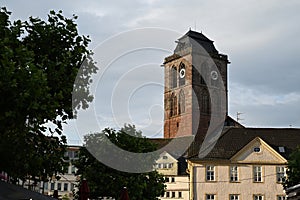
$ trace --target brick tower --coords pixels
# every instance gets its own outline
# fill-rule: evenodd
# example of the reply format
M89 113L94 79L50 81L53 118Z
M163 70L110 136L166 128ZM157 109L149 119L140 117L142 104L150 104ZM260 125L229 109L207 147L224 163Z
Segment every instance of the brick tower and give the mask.
M174 54L165 58L164 63L165 82L164 101L164 138L171 138L183 136L189 136L196 135L199 141L203 140L213 116L217 117L221 114L227 115L227 66L229 63L227 56L219 53L216 49L212 41L201 33L189 30L185 35L178 39ZM223 87L223 99L218 95L221 90ZM215 105L212 113L212 104Z

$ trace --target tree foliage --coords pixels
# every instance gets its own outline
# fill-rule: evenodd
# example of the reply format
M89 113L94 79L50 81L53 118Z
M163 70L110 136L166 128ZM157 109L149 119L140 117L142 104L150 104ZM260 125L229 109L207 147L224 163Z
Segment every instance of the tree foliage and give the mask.
M143 153L156 150L156 146L148 139L142 136L141 132L136 130L135 126L130 125L126 125L118 131L108 128L99 133L90 134L85 136L85 147L81 148L78 161L74 164L78 168L77 175L81 175L81 179L87 179L91 194L91 198L104 197L112 197L116 199L119 199L122 188L127 187L130 199L133 200L138 200L142 199L147 200L154 200L164 192L164 178L156 171L145 173L128 173L119 171L111 168L98 161L87 149L90 144L99 143L103 137L108 137L110 141L125 150L138 153ZM99 147L99 151L101 151L101 147Z
M298 146L298 148L293 152L291 154L288 161L287 174L287 178L285 182L284 181L284 185L286 188L289 187L299 184L300 184L300 146Z
M72 109L87 108L89 102L93 99L89 92L89 84L91 80L91 76L97 69L90 56L91 52L87 49L89 38L78 34L75 15L71 18L67 18L62 15L62 11L57 12L51 11L48 15L48 20L44 21L38 18L30 17L28 21L19 20L11 22L9 18L11 13L4 8L0 8L0 104L1 108L0 115L0 132L1 136L0 147L0 153L1 159L0 170L6 171L11 176L17 178L24 178L28 175L45 178L61 170L63 163L61 159L65 150L66 138L62 133L62 124L74 117ZM76 77L80 80L80 84L74 84ZM75 92L78 98L74 98L72 106L72 96ZM46 130L50 137L45 136ZM79 69L81 73L77 76ZM52 126L48 127L50 122Z

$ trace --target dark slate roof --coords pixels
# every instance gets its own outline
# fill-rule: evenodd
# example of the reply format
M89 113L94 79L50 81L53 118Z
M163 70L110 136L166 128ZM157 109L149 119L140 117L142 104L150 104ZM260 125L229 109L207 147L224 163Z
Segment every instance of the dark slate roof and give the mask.
M204 160L209 159L209 160L216 159L223 159L228 160L250 142L257 137L261 138L264 141L275 150L285 158L288 159L289 154L294 150L300 145L300 129L284 128L231 128L224 132L221 136L212 150L206 157L200 160ZM278 147L284 147L286 152L280 152ZM191 159L199 160L198 156L194 156Z
M194 39L199 40L197 41L202 41L213 42L213 41L209 39L203 34L195 31L189 30L185 35L180 38L179 39L179 40L187 36L192 37Z
M212 40L209 39L203 34L195 31L189 30L185 35L178 39L178 44L176 48L175 49L174 53L176 53L185 48L185 47L189 47L194 41L201 45L208 53L211 53L218 54L218 52L215 47Z

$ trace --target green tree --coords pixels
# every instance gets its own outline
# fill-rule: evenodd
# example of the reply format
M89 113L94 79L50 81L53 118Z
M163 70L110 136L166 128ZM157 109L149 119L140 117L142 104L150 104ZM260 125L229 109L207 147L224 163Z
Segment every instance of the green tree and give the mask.
M67 18L62 15L62 11L56 12L50 11L47 21L31 17L26 21L17 20L12 23L9 19L10 13L4 8L0 8L0 107L0 132L1 136L0 147L0 155L1 159L0 170L6 171L13 178L39 177L45 179L53 174L61 172L63 164L62 159L65 150L66 138L62 133L62 124L75 117L73 109L87 108L89 103L93 99L89 92L89 84L91 80L91 75L96 72L97 68L91 58L91 53L88 49L89 38L78 34L75 15L71 18ZM51 136L45 137L46 132Z
M300 184L300 146L298 146L296 150L292 152L290 156L288 161L287 172L287 178L285 182L284 183L284 187L290 187L295 185Z
M127 187L130 199L133 200L138 200L142 199L147 200L154 200L164 192L164 178L156 171L145 173L129 173L118 171L107 166L98 161L87 149L89 149L90 145L99 144L104 137L109 138L111 142L125 150L138 153L150 152L156 150L156 146L148 139L142 136L142 132L136 130L135 126L130 125L126 125L118 131L109 128L105 129L100 133L89 134L84 137L85 145L80 149L79 160L74 164L78 168L77 175L81 175L81 179L87 179L91 194L91 198L102 197L112 197L116 199L120 198L120 192L123 187ZM99 151L105 150L98 145Z

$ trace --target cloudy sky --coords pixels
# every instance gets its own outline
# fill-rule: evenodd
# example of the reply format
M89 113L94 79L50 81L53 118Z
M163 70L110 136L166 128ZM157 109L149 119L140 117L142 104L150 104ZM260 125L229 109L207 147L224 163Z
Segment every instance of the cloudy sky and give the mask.
M134 123L149 136L157 137L162 135L163 107L163 71L160 66L164 57L170 55L175 46L174 41L190 29L200 31L213 41L216 47L220 52L228 55L231 62L229 66L229 114L236 119L236 112L241 112L242 124L251 127L300 127L300 41L299 37L300 33L300 0L250 0L246 1L232 0L192 0L188 1L170 0L130 0L107 1L103 0L69 1L65 0L61 1L31 0L24 1L8 0L2 0L1 5L13 12L11 19L21 19L26 20L30 16L36 16L45 19L49 10L63 10L65 16L79 15L77 22L80 34L89 35L92 41L89 47L95 51L95 59L99 63L100 71L92 88L95 93L95 100L88 111L82 112L77 121L66 127L66 133L71 143L76 143L80 138L82 134L99 130L105 127L117 127L125 122ZM150 27L154 27L158 30L147 29L150 34L143 30ZM145 37L149 43L145 44Z

